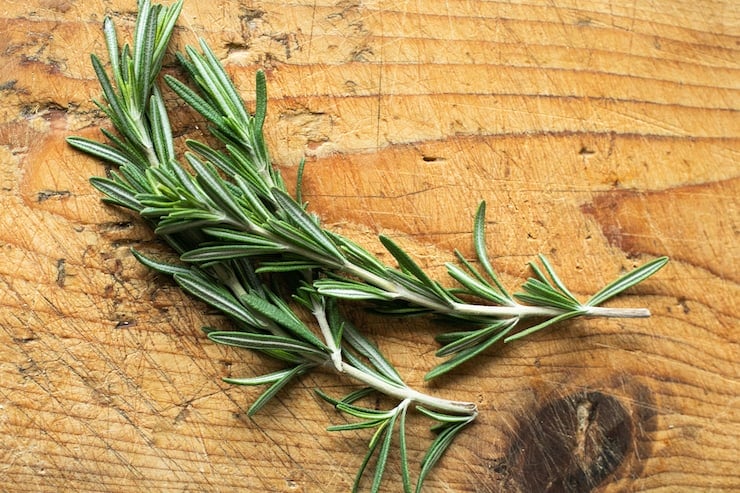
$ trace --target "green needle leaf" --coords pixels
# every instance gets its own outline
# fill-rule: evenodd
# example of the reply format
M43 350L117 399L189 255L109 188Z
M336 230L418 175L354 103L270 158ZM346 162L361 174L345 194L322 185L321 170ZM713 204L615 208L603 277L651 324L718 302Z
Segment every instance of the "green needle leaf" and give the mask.
M355 493L359 492L359 488L361 480L368 465L373 456L378 444L377 440L371 441L370 445L360 466L353 485L352 492Z
M155 15L144 15L144 21L137 23L137 40L135 37L135 45L138 47L134 54L134 70L140 86L137 96L138 102L138 108L144 108L148 100L154 76L159 67L153 66L153 55L155 46L155 35L157 28L157 15L159 8L155 8ZM139 21L143 18L139 16Z
M216 110L207 102L186 85L177 79L169 75L165 75L164 80L177 95L181 98L191 107L207 119L217 125L222 125L223 118L220 113Z
M406 418L408 407L404 406L401 411L399 419L399 441L400 457L403 489L404 493L410 493L412 489L411 486L410 474L408 460L406 436Z
M547 327L571 318L574 318L583 315L584 311L582 310L574 310L549 319L543 322L506 338L503 342L508 343L526 337Z
M513 305L513 300L511 296L499 280L490 262L487 252L485 233L485 226L486 204L483 200L477 210L474 223L473 236L475 250L479 261L488 275L500 291L504 298L509 300L509 305Z
M252 311L260 314L272 320L276 323L288 330L293 334L320 351L328 353L329 351L325 344L320 340L308 329L304 323L299 320L293 312L286 309L282 309L278 306L253 293L249 293L240 296L240 300L249 307Z
M445 265L450 276L456 280L468 290L471 294L494 302L501 305L512 306L511 300L481 281L470 276L457 266L447 262Z
M459 423L463 422L468 423L472 420L470 415L453 415L434 411L423 406L420 405L415 408L421 413L426 415L436 421L444 423Z
M502 319L479 330L456 333L442 334L437 338L438 342L448 340L452 340L437 351L436 356L443 357L460 352L469 348L477 345L482 341L490 337L494 333L500 331L507 331L518 321L515 319Z
M250 224L249 219L241 208L237 203L230 189L225 186L223 181L214 170L212 166L201 162L195 155L188 153L186 156L188 162L193 168L197 175L198 181L206 192L210 200L221 206L224 211L227 212L234 221L239 224Z
M337 409L356 418L364 420L374 420L379 421L388 419L393 415L393 411L377 410L350 404L340 400L336 405Z
M115 126L130 139L140 145L142 138L140 133L136 129L136 124L122 107L118 97L102 64L97 56L91 54L91 59L93 67L110 110L108 114L114 121Z
M280 350L310 358L315 361L322 361L326 359L326 354L322 351L310 345L291 338L266 334L253 333L230 331L212 331L207 334L209 339L220 344L250 349L261 350Z
M338 298L358 300L366 300L385 301L396 297L396 293L389 293L379 288L359 282L349 280L331 279L322 279L315 282L314 286L317 290L319 294Z
M114 74L120 74L119 51L116 29L113 22L107 15L104 20L103 27L104 34L112 72Z
M348 394L340 400L343 402L349 404L353 403L374 393L377 393L378 391L371 387L365 387L354 391Z
M478 344L459 351L451 358L437 366L425 375L425 380L429 381L439 376L452 370L484 351L508 334L519 320L515 318L507 321L508 324L501 328L493 337Z
M77 149L114 164L120 166L128 164L132 164L128 157L117 149L115 148L89 139L77 137L68 137L66 140L70 145Z
M348 323L345 323L343 332L344 338L358 353L366 357L376 370L385 377L401 386L406 387L402 379L395 369L372 343L359 333L355 327Z
M522 287L525 291L522 293L517 293L513 296L520 300L530 304L545 307L553 307L566 310L577 310L581 306L578 302L556 290L550 285L538 279L529 278Z
M299 260L292 261L288 260L280 259L281 260L271 261L264 260L260 262L256 272L260 274L269 273L304 272L322 268L321 264L315 262Z
M152 95L150 99L150 112L152 139L155 149L155 151L161 163L166 164L173 160L175 155L172 132L164 101L159 89L155 86L152 87ZM174 169L181 169L178 165Z
M217 285L203 276L195 273L191 270L184 272L178 272L174 274L174 279L184 290L228 315L238 320L255 327L264 327L263 323L255 318L232 294L222 287Z
M103 199L107 202L111 203L139 212L143 209L143 205L137 200L136 195L129 189L112 180L96 177L92 177L89 182L97 189L107 196Z
M343 424L341 425L334 425L327 427L327 431L334 432L338 432L358 430L362 429L375 428L387 421L387 418L377 420L367 420Z
M590 298L585 306L598 306L614 296L650 277L658 271L668 262L669 258L665 256L655 259L619 278L608 285Z
M292 373L296 369L294 368L285 369L270 373L254 377L227 377L221 378L224 382L235 385L256 386L271 384L281 380Z
M138 261L147 267L157 272L166 274L172 276L179 274L185 276L191 275L191 272L189 268L158 261L146 256L134 249L130 250Z
M401 270L415 278L434 293L435 297L439 298L445 302L451 301L450 295L435 282L429 278L426 274L410 256L394 242L389 238L381 234L379 238L381 242L386 249L397 261Z
M258 70L256 73L256 105L254 117L254 132L258 135L262 134L263 125L266 117L267 105L267 94L265 74L263 70Z
M292 197L280 189L273 188L272 192L276 202L282 208L293 223L319 246L326 253L338 261L344 258L342 254L330 238Z
M389 453L396 421L399 414L394 414L390 419L385 427L385 436L381 447L378 454L373 482L371 490L374 493L378 492L381 484Z
M210 262L216 260L227 260L242 257L247 257L280 253L286 249L281 245L268 240L262 241L261 237L256 237L254 244L242 244L220 245L204 247L191 250L182 255L181 260L188 262L197 262L195 263Z
M416 493L421 492L423 483L430 472L442 456L457 435L471 421L454 424L440 432L427 451L422 461L422 465L417 485Z
M297 376L303 374L315 365L311 363L304 363L294 367L281 378L273 383L256 399L247 412L248 416L253 416L262 409L267 402L268 402L281 390Z
M201 73L207 74L210 80L207 88L209 89L212 96L218 95L221 102L221 110L230 116L244 122L248 121L249 117L244 108L240 97L227 73L210 48L202 37L199 42L204 57L195 57L195 62L203 60ZM194 50L191 54L191 59L193 59Z
M544 255L540 254L538 257L555 285L563 294L575 304L578 305L580 304L576 297L568 290L564 284L556 274L553 268L549 262Z

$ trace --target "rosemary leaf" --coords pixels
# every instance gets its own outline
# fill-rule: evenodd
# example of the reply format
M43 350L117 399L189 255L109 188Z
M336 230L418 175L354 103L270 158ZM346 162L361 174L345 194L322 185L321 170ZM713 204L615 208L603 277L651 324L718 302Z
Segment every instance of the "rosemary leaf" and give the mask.
M239 298L250 309L254 312L258 313L274 321L289 331L294 335L312 346L327 353L328 347L312 333L306 326L293 312L288 310L286 306L280 307L274 304L277 300L270 303L263 298L253 293L246 293Z
M117 149L117 148L88 139L77 137L70 137L66 139L69 144L81 151L92 155L98 158L118 166L122 166L128 164L132 164L128 157L122 152Z
M410 493L412 489L411 486L410 471L408 465L408 457L406 437L406 426L407 406L404 406L399 417L399 450L401 467L402 485L404 493Z
M502 296L507 302L501 304L514 304L511 296L499 280L490 262L487 250L485 236L485 224L486 206L485 201L481 201L475 216L473 231L473 241L475 250L478 258L485 271L495 284Z
M254 327L264 328L264 324L257 318L234 297L228 290L212 281L202 274L196 272L191 269L186 272L178 272L173 275L176 282L187 292L199 299L214 307L238 321L242 322Z
M358 470L352 490L353 493L358 493L361 481L365 471L370 461L374 455L375 449L377 448L378 442L376 439L375 441L371 441L363 460Z
M540 261L543 265L554 284L560 292L576 306L580 305L578 301L575 297L567 288L556 274L549 262L544 255L540 254L538 257Z
M258 350L279 350L320 361L324 360L325 352L307 343L301 342L295 339L268 334L264 334L230 331L214 331L208 333L209 339L220 344Z
M247 416L252 416L259 412L271 399L296 377L303 374L316 365L312 363L302 363L289 370L283 377L273 382L251 405L247 412Z
M372 420L366 420L353 422L340 425L334 425L327 427L327 431L336 432L340 432L358 430L372 428L376 428L383 423L387 421L387 417L382 419Z
M607 300L619 294L625 290L641 282L651 276L665 265L668 261L668 257L663 256L655 259L628 273L614 281L608 285L591 297L586 304L586 306L599 306Z
M389 454L393 436L393 433L398 414L393 414L385 427L385 436L381 447L379 451L376 464L376 468L371 489L373 493L379 491Z
M468 275L459 266L449 263L445 264L449 275L467 289L468 293L493 302L498 304L507 305L512 305L510 300L495 290L488 284L481 281L481 278L476 279ZM466 262L466 266L473 268Z
M353 325L345 323L343 329L343 333L344 339L353 349L366 358L379 373L391 381L400 385L404 385L402 378L395 369L373 344L361 335Z
M295 371L295 368L290 368L254 377L241 377L237 378L227 377L221 378L224 382L236 385L257 386L274 383L282 380L287 376L291 374Z
M503 319L481 329L474 331L469 331L457 333L451 333L443 334L437 338L437 342L448 341L445 345L436 352L436 356L443 357L460 352L466 349L473 347L490 338L495 333L501 331L507 331L516 324L516 320L508 319Z
M278 205L283 209L290 220L293 223L307 234L311 240L327 254L337 260L342 260L343 256L329 236L320 228L312 218L308 216L300 205L284 191L277 189L273 189L273 195Z
M98 177L94 177L90 181L93 186L105 195L104 201L108 203L116 205L136 211L143 210L143 205L136 199L136 194L131 192L127 187L124 187L115 181Z
M547 320L541 323L528 328L504 339L506 343L514 341L523 338L541 330L551 325L580 316L585 312L579 310L575 310L570 312L566 312L556 317Z
M420 493L423 481L439 460L457 435L463 428L469 424L469 421L453 424L441 431L427 451L423 459L416 490L416 493Z
M462 345L453 351L449 350L443 354L455 353L454 356L437 366L425 375L425 380L431 380L454 369L484 351L489 347L503 338L513 329L517 321L515 318L507 321L502 326L500 330L492 331L492 335L488 338L474 345Z

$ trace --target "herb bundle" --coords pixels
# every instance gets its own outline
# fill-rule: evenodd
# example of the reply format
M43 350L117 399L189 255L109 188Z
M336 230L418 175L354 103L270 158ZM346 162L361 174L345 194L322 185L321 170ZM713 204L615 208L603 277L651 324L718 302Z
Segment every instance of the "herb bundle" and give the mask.
M107 143L76 137L67 139L71 146L117 166L107 177L93 177L90 182L104 194L104 201L137 212L180 257L179 264L164 263L133 251L137 259L154 270L170 275L185 291L216 308L234 321L235 330L204 329L210 341L250 349L284 362L283 370L255 377L225 379L234 384L268 386L248 411L254 414L293 379L317 368L330 368L359 382L363 388L338 400L318 390L320 397L357 421L328 428L335 431L370 428L375 430L354 484L357 490L374 457L371 491L378 491L395 436L399 450L403 490L413 490L405 437L407 411L412 407L435 422L436 436L422 460L416 490L460 430L477 417L475 404L442 399L409 388L385 356L339 311L339 300L359 300L371 304L380 312L395 315L432 314L455 321L464 329L440 334L438 356L448 358L426 375L431 380L476 356L495 343L517 339L564 320L580 316L648 317L648 310L604 308L599 305L658 271L668 260L661 256L614 281L583 304L568 290L544 256L531 265L534 275L514 295L505 289L493 269L485 247L485 203L480 206L474 219L473 234L478 267L457 252L458 263L445 266L457 285L451 289L430 278L418 264L390 238L381 235L380 241L398 264L390 267L353 241L324 228L317 216L308 212L301 198L300 175L296 198L290 195L278 170L272 166L263 135L267 100L265 75L256 72L256 110L250 114L218 59L204 41L176 57L188 76L188 83L166 74L164 81L176 94L210 123L209 130L220 144L216 147L194 140L187 141L188 151L178 156L174 144L166 106L157 83L162 61L182 6L182 0L168 7L141 0L132 45L119 46L114 22L106 18L104 28L110 70L93 54L92 63L102 89L104 101L96 103L112 122L115 132L102 130ZM399 402L387 411L359 405L371 392L379 392ZM516 332L527 318L537 322Z

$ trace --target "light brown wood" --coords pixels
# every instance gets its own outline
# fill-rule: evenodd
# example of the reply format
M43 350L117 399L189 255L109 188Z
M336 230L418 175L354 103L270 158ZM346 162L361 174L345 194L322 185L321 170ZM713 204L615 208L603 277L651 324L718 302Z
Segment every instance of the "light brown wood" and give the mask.
M650 307L654 317L644 320L578 320L489 353L426 389L444 396L477 401L481 419L459 437L427 482L427 491L586 491L675 491L736 491L740 489L738 380L740 132L740 4L734 1L576 2L222 1L186 2L174 42L179 49L203 35L223 60L250 105L256 68L267 68L270 98L267 134L275 162L291 181L300 157L307 155L305 198L327 224L382 255L376 234L392 235L441 280L454 247L471 256L471 220L479 200L487 200L489 248L506 284L513 288L527 276L527 262L544 252L578 294L585 297L625 270L664 253L673 259L661 273L612 304ZM63 140L70 135L96 136L106 121L90 101L100 95L87 54L104 52L101 18L112 14L122 35L131 33L135 1L30 0L0 4L0 489L11 492L266 491L347 491L360 462L366 434L330 434L323 429L344 419L312 394L318 386L337 396L352 386L326 373L309 375L250 420L244 414L258 391L225 385L220 377L250 375L275 366L251 354L214 346L198 330L204 324L224 326L225 322L162 278L149 273L130 256L129 248L163 251L146 227L130 214L103 205L87 178L104 172L103 165L68 148ZM422 387L423 374L435 364L433 336L439 329L431 320L390 321L354 310L352 317L377 340L409 382ZM202 137L200 123L171 97L177 138ZM416 466L431 435L415 419L409 445ZM400 470L392 459L387 478L397 478ZM386 491L398 491L398 484L388 480Z

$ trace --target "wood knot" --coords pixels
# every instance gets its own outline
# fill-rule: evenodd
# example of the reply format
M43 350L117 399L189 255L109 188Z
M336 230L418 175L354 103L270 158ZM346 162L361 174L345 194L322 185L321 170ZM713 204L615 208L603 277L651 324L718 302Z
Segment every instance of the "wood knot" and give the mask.
M547 403L521 421L511 443L508 453L493 469L500 480L507 484L507 491L568 492L588 492L612 475L632 450L634 430L631 414L615 397L594 391L576 393Z

